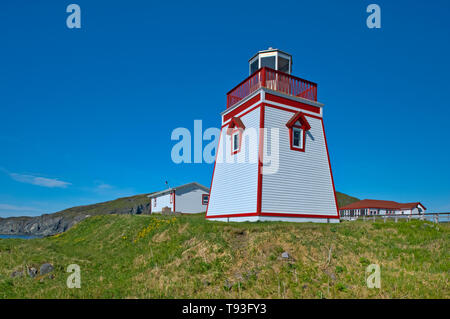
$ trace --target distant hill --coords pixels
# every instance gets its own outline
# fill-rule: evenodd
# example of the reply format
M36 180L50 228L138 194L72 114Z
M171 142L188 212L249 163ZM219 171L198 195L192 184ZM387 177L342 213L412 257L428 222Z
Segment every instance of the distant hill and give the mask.
M149 200L147 197L147 193L133 196L120 198L110 201L88 205L73 207L51 214L46 214L36 217L20 217L0 218L0 234L34 235L39 236L48 236L63 232L87 217L98 215L121 214L146 214L149 210Z
M0 218L0 234L34 235L41 236L48 236L63 232L87 217L98 215L121 214L143 214L148 213L150 209L149 204L149 200L147 197L150 193L120 198L114 200L88 205L73 207L51 214L46 214L36 217L22 217ZM360 200L356 198L336 191L339 207L343 206Z
M353 197L343 193L337 192L336 193L338 203L338 207L342 207L352 203L355 202L360 201L360 199Z
M120 198L113 200L89 205L79 206L74 207L66 209L56 213L52 214L54 216L87 214L92 216L94 215L117 214L142 214L148 212L149 208L149 199L146 197L151 193L146 193L148 194L143 194Z

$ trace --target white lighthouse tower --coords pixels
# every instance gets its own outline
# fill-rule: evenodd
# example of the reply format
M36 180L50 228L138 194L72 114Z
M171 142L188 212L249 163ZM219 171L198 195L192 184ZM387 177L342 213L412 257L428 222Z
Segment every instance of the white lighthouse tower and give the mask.
M239 84L227 94L227 109L221 113L222 123L210 191L210 196L206 216L209 220L232 221L284 221L307 222L339 222L338 210L323 122L323 104L317 102L317 84L291 75L292 65L292 56L277 49L270 48L259 52L249 60L249 70L250 76Z

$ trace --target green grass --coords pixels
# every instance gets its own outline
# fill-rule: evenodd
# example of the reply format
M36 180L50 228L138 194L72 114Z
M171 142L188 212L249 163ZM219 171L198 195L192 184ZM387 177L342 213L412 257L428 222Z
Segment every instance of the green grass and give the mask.
M399 222L348 222L339 224L253 223L225 223L206 221L203 214L188 216L162 217L131 215L102 215L90 217L65 233L51 237L31 240L9 239L0 240L0 298L449 298L449 225L434 225L423 221ZM55 267L54 278L34 279L28 277L10 278L11 273L27 265L36 267L50 261ZM373 262L381 266L381 289L368 289L365 283L366 277L365 268ZM81 289L68 289L66 267L71 264L78 264L81 268ZM280 258L283 251L289 252L293 259L286 261Z

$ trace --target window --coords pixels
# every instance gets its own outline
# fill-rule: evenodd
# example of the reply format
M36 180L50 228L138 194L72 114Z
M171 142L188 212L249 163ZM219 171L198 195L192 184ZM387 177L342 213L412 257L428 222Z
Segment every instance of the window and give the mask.
M311 127L305 116L302 112L297 112L286 124L289 130L290 148L297 151L305 152L306 131L310 131Z
M202 205L207 205L209 201L209 194L202 194Z
M261 67L266 67L270 68L275 69L275 56L271 56L267 57L262 57L261 60Z
M231 138L231 155L239 153L241 149L242 137L242 130L236 129L232 131Z
M304 152L305 150L305 142L306 138L305 137L305 126L300 126L300 124L295 124L297 125L293 126L289 129L290 140L290 144L291 150L294 150Z
M236 152L239 148L239 132L235 132L237 133L233 133L233 151Z
M289 66L289 60L285 58L281 57L278 57L278 70L285 73L290 73Z
M157 199L155 198L153 199L154 203L154 207L156 207L157 203Z
M232 155L237 153L241 151L242 137L243 132L245 129L245 127L240 118L236 117L233 117L228 126L227 131L227 135L230 135L231 143L231 153Z
M254 73L259 69L258 64L259 60L258 58L250 64L250 74L253 74Z
M303 131L301 128L295 127L293 129L293 143L292 141L293 147L299 148L303 148Z
M170 195L170 201L171 205L173 203L174 195L176 194L172 193Z

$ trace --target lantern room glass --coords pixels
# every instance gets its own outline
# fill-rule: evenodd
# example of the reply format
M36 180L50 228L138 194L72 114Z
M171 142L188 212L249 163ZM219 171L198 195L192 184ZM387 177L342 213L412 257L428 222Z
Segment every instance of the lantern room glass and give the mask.
M250 75L254 73L259 69L263 67L267 67L276 70L289 74L291 74L292 68L292 57L288 54L276 49L271 49L270 49L258 52L249 62L249 73Z

